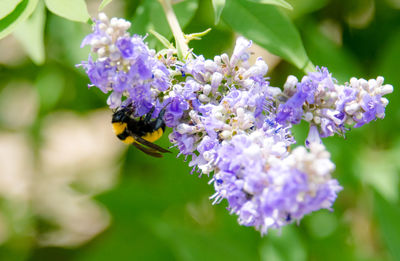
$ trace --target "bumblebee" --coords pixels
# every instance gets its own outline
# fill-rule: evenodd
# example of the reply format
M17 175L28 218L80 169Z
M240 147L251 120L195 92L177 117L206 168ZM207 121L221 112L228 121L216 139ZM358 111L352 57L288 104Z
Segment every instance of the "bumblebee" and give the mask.
M151 117L154 111L154 107L144 116L137 118L132 117L134 109L131 105L126 107L122 107L115 111L112 117L112 127L115 134L120 140L127 144L131 144L143 152L154 157L162 157L162 153L171 152L153 143L155 141L159 139L163 134L165 130L165 123L163 117L166 109L162 109L156 119L152 121Z

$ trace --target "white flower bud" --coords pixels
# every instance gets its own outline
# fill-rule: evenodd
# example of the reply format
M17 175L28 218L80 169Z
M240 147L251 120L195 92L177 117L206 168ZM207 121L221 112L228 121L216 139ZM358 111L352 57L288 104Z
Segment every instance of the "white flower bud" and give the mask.
M105 33L109 35L112 36L114 32L114 29L110 27L108 27L105 32L107 32Z
M381 86L382 85L384 81L384 77L380 76L378 76L376 80L378 85Z
M363 79L359 79L359 83L362 88L366 91L369 91L369 85L367 81L368 80L366 80L362 78Z
M359 82L358 84L358 80L354 77L353 76L350 80L350 85L355 88L358 88Z
M221 59L225 64L229 64L229 56L225 53L221 55Z
M393 92L393 86L389 84L385 84L387 85L384 85L378 89L377 93L380 95L385 95Z
M177 132L181 134L191 133L193 129L193 127L187 124L183 123L179 124L176 128Z
M175 91L174 92L179 94L182 93L183 89L183 88L180 84L176 84L171 88Z
M368 81L368 92L371 92L378 87L377 83L375 79L371 79L369 80Z
M98 27L100 30L101 31L105 31L107 29L107 25L104 23L99 23Z
M110 22L110 26L113 27L117 27L118 23L118 18L114 17L112 18L111 18Z
M211 85L207 84L205 86L204 84L203 90L203 94L207 96L209 95L212 89Z
M310 122L313 118L313 114L310 112L306 112L308 113L305 113L304 117L305 121Z
M214 62L218 64L221 64L221 58L219 55L214 57Z
M200 94L198 97L200 101L200 102L205 103L206 103L210 102L210 98L203 94Z
M222 121L224 120L223 114L219 111L217 112L216 112L213 114L216 119Z
M298 80L295 76L291 75L289 75L284 85L284 93L290 97L294 95L295 92L296 94L296 86L298 82Z
M246 78L248 78L254 76L263 76L267 73L268 69L268 65L264 62L262 58L258 58L255 65L251 66L247 71L243 73L243 77Z
M321 122L321 120L319 116L315 116L313 119L315 124L319 125Z
M102 12L101 14L100 12L98 16L100 21L104 23L108 23L108 18L106 14Z
M100 40L99 40L95 38L93 38L90 42L90 44L94 49L99 48L102 46L103 46L103 45Z
M204 62L204 66L206 70L213 72L217 70L218 68L218 67L214 61L212 60L207 60Z
M357 103L352 103L346 106L345 107L345 112L350 115L352 115L360 109L360 105Z
M220 133L220 137L225 140L231 138L232 136L232 132L227 130L225 130Z
M211 78L211 86L213 89L218 88L222 81L223 77L222 73L216 72L214 73L213 74Z
M385 108L387 106L389 102L389 100L385 98L381 98L381 102Z
M106 45L107 45L111 44L111 40L107 37L106 38L105 36L100 39L101 44Z
M106 50L103 46L101 49L100 47L97 51L98 56L99 54L99 57L104 57L106 54Z
M203 154L204 159L208 161L214 160L213 159L214 153L210 151L205 151Z

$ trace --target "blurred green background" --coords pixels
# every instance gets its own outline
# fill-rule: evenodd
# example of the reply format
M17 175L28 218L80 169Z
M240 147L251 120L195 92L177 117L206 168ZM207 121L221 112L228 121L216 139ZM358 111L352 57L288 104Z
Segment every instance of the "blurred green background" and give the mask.
M95 88L87 89L89 80L81 68L74 66L87 58L88 48L79 49L80 42L90 31L90 25L64 19L45 9L41 0L30 21L32 27L20 28L0 41L0 260L72 260L76 261L133 260L400 260L400 215L399 192L400 144L398 132L400 128L400 102L397 88L400 82L400 0L286 0L293 6L293 10L284 10L298 29L308 55L314 64L328 67L338 81L342 83L353 77L374 78L381 75L394 86L395 92L390 95L385 119L348 132L346 139L335 137L326 139L325 143L337 168L334 174L344 188L334 205L334 212L320 211L307 216L300 223L284 227L281 232L273 231L263 237L253 229L239 226L235 217L228 214L225 202L213 207L208 199L214 192L207 176L190 175L190 169L182 158L175 159L176 152L161 159L155 159L122 144L114 136L110 127L111 112L106 106L106 96ZM212 31L201 40L190 43L195 52L210 58L223 52L231 52L236 35L222 13L220 22L215 26L211 0L188 0L177 4L174 8L186 33L199 32L211 27ZM114 0L104 10L108 15L122 17L133 21L132 33L144 34L151 28L170 36L156 0ZM303 73L292 65L258 47L254 47L255 56L262 55L270 66L268 75L272 86L281 86L289 73L301 77ZM307 125L299 125L294 130L300 144L305 140ZM89 14L96 16L100 0L87 0ZM152 47L160 46L150 34L147 39ZM168 138L166 134L158 144L168 148Z

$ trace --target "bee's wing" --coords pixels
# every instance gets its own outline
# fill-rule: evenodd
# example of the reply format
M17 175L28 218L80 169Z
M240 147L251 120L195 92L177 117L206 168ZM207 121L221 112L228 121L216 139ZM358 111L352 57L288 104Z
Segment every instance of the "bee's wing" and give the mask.
M155 150L159 152L166 153L170 153L170 151L163 148L157 145L142 138L136 135L132 134L132 135L136 141L143 145L147 145L146 146Z
M158 152L151 148L147 148L139 144L140 143L133 142L132 144L137 148L143 152L151 156L160 158L160 157L164 156L162 154Z

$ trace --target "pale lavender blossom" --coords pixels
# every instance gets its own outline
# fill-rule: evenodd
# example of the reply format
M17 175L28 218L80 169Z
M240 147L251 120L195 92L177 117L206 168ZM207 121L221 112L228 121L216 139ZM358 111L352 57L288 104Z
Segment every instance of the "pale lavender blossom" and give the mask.
M300 219L311 212L321 209L330 209L341 189L338 182L331 175L335 167L320 138L344 133L350 126L359 127L378 118L383 118L388 100L381 97L393 91L392 85L383 85L383 78L379 77L375 80L351 79L349 83L340 86L325 67L319 68L303 77L300 83L295 76L289 76L282 90L269 84L266 77L268 66L262 58L257 58L254 64L249 63L251 41L239 36L232 55L222 54L210 59L194 55L183 62L178 60L174 48L157 53L147 47L143 37L127 33L130 23L122 19L109 19L101 13L93 28L93 32L83 40L82 46L89 45L98 59L93 60L91 54L88 61L81 64L91 80L90 86L95 86L105 93L111 92L107 102L111 108L130 106L134 108L134 116L141 116L152 110L154 119L163 109L165 124L173 129L168 138L179 151L177 156L184 155L193 170L209 176L216 192L211 198L214 204L226 200L231 214L237 215L239 224L254 227L264 235L271 228L279 228ZM310 128L305 147L300 146L290 151L291 146L296 143L291 132L292 124L297 124L302 120L309 122Z
M89 61L81 64L86 71L92 83L90 86L95 86L105 93L112 91L107 102L110 108L117 108L121 106L123 97L129 100L132 106L136 107L135 115L140 116L146 114L153 106L156 102L159 93L167 90L170 84L169 72L166 66L156 58L156 54L154 50L149 49L144 42L142 37L135 35L131 37L127 31L130 27L130 23L122 19L112 18L110 21L105 14L100 14L98 19L93 27L93 33L87 36L82 42L82 46L91 45L91 51L97 55L97 60L93 61L91 56L89 56Z
M284 94L290 96L286 102L279 104L276 120L282 124L298 124L303 119L309 122L314 129L309 131L315 136L315 129L318 129L319 136L322 138L331 136L335 134L343 135L349 128L353 126L357 128L378 118L383 118L388 99L381 97L393 91L393 87L387 84L383 86L383 77L367 81L363 79L358 80L354 78L344 85L338 85L324 66L320 70L317 66L317 71L310 73L299 82L293 76L289 77L285 87Z

